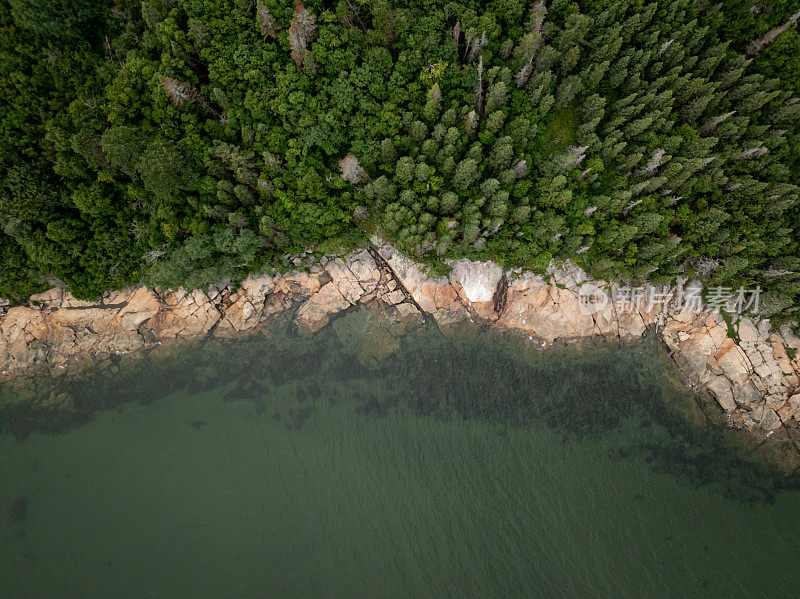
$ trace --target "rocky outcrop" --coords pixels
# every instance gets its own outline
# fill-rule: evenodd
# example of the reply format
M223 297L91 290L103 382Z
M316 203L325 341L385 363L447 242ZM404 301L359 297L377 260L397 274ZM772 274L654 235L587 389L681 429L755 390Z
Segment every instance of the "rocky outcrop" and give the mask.
M712 395L734 423L765 436L782 427L794 431L800 422L800 341L787 326L778 334L770 331L769 323L741 319L730 328L717 310L696 310L677 300L691 293L692 283L649 289L650 296L627 305L608 299L621 296L623 289L613 284L590 280L584 271L570 264L553 265L544 273L507 270L492 262L449 261L449 276L437 275L375 238L371 247L346 256L326 258L307 272L251 276L236 287L227 280L205 291L129 289L107 293L99 302L85 302L57 289L31 297L27 305L9 307L0 302L0 370L7 379L38 363L60 368L75 360L129 352L178 339L189 339L212 335L229 337L256 330L276 316L291 310L299 334L310 334L325 326L333 316L358 304L384 307L394 321L433 321L443 330L463 321L483 322L492 327L523 333L542 347L557 340L570 341L589 338L637 339L650 330L656 330L689 380Z
M359 303L375 299L375 292L382 278L380 269L366 250L344 258L335 258L323 262L323 268L327 274L326 281L315 294L302 304L294 319L301 333L307 334L315 332L327 324L333 315Z

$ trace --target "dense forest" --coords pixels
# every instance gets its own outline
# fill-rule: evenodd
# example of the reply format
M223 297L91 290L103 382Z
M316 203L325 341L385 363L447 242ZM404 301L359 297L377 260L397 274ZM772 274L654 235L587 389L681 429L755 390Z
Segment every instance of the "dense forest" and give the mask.
M304 4L273 0L0 0L0 295L17 301L49 285L63 284L83 298L132 283L197 287L272 267L302 266L321 254L355 247L376 231L408 254L441 268L445 257L491 258L505 265L541 269L554 257L572 258L595 276L618 281L667 283L680 275L697 276L711 285L762 287L762 312L783 323L800 305L800 0L461 0L307 0Z

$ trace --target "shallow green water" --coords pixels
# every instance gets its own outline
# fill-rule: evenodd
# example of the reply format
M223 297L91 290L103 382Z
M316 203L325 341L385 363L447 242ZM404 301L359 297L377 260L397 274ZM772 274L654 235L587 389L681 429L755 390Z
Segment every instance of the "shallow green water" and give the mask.
M723 449L737 435L707 423L697 399L680 387L657 344L536 352L518 341L467 333L448 339L427 328L399 336L368 311L343 317L311 340L280 335L193 345L170 357L131 357L60 384L77 405L71 414L19 408L3 412L0 459L0 597L793 597L800 586L800 493L745 452Z

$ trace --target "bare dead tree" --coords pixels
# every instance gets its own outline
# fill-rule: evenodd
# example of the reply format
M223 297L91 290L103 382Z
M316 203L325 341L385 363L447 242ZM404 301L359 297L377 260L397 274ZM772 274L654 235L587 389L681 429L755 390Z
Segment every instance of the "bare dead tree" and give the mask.
M786 23L774 28L758 39L751 41L746 50L747 56L754 56L760 53L768 46L772 44L779 35L797 24L800 19L800 10L789 17Z
M745 150L740 153L738 157L740 159L755 159L760 157L768 153L769 149L762 145L758 147Z
M705 123L702 126L700 130L702 134L707 134L714 130L717 126L732 116L736 114L736 110L731 111L710 119Z
M481 54L488 43L488 39L485 30L479 38L476 34L468 37L465 51L467 62L473 62Z
M198 95L197 91L191 84L172 78L162 76L160 79L162 87L172 103L177 107L183 109L190 104L197 100Z
M482 76L483 74L483 62L481 56L477 68L477 79L474 91L476 98L476 107L478 113L482 114L484 109L484 103L483 80Z
M635 172L633 176L640 177L645 176L652 177L656 171L663 163L663 159L667 152L662 148L656 148L653 152L647 164L643 167Z
M316 18L298 1L295 7L293 19L288 35L292 58L298 66L302 65L306 57L308 44L313 40L316 29Z
M478 127L478 120L477 115L474 109L467 114L465 122L465 129L468 135L468 136L472 137L476 132Z
M276 21L264 4L259 0L257 3L256 14L260 32L263 38L273 37L272 38L277 37Z
M191 84L180 80L162 76L160 79L162 87L173 105L183 110L191 104L196 102L209 114L219 119L220 115L211 106L198 92Z
M338 162L341 171L341 175L344 180L354 185L364 180L367 176L365 169L360 164L356 156L352 154L348 154Z
M688 263L695 272L696 276L702 280L708 280L719 267L721 264L719 260L704 256L697 257L687 260Z
M546 3L545 0L537 0L532 6L530 10L530 20L528 24L528 29L530 33L540 33L547 13Z

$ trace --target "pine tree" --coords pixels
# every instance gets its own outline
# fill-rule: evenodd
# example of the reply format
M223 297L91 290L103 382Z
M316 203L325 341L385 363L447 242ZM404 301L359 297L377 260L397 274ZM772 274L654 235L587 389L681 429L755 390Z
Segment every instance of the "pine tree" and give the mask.
M490 164L495 171L501 171L509 167L512 159L513 159L513 150L510 137L503 137L496 142L490 154Z
M386 138L381 141L381 158L382 162L386 164L390 164L394 163L397 159L397 155L394 143L391 139Z
M453 178L453 183L456 188L460 190L465 190L471 186L476 179L478 174L477 169L477 163L474 159L468 158L457 164Z
M534 76L529 82L526 87L530 101L534 105L538 103L544 95L547 95L551 91L555 77L551 71L544 71Z
M505 119L505 114L499 110L492 113L487 117L485 127L486 130L496 134L499 133L503 126Z
M405 156L398 160L395 171L396 177L402 182L408 184L413 181L415 174L415 165L414 161L411 157Z
M556 108L563 108L567 106L583 88L583 84L579 76L574 75L566 77L558 87L556 93Z
M502 107L506 102L508 92L506 84L500 80L499 82L495 83L489 87L485 109L487 113L491 113Z

